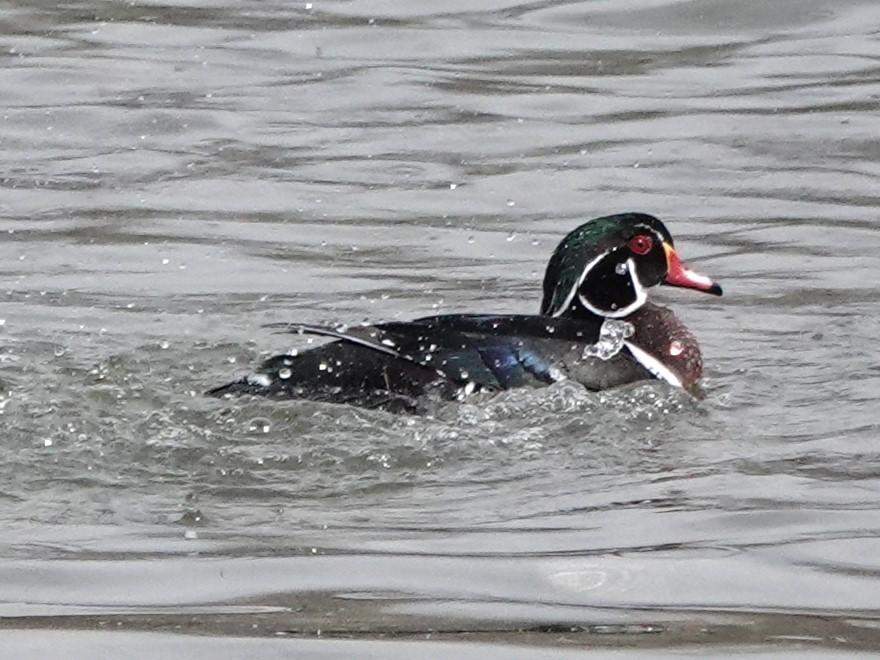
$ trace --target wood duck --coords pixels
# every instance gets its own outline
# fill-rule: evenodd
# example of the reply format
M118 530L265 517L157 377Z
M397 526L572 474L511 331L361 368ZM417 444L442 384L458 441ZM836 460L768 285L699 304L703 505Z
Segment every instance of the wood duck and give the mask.
M569 378L594 391L655 377L693 392L702 374L702 356L694 336L670 310L648 302L648 289L661 283L721 295L719 284L684 267L673 246L673 239L661 221L648 214L626 213L592 219L569 233L554 250L545 273L540 315L451 314L422 318L415 321L331 327L297 323L278 323L267 326L280 332L324 336L335 340L318 347L268 358L253 375L209 390L208 395L250 394L331 402L417 413L431 399L463 400L476 391L495 391L517 387L540 387Z

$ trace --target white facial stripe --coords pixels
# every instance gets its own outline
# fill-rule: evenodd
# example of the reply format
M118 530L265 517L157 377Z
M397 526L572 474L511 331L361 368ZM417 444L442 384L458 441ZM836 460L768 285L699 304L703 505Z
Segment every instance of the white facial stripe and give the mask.
M637 224L633 226L636 228L640 228L644 229L651 234L661 243L665 240L663 236L655 229L647 225L643 224Z
M588 272L607 255L611 252L610 250L601 254L587 264L579 277L567 295L563 304L550 315L553 317L559 317L567 310L583 282ZM595 310L588 306L587 308L597 314ZM580 301L584 302L582 296Z
M635 262L633 258L629 258L627 261L627 270L630 276L633 287L636 294L636 298L634 302L625 309L627 314L642 306L647 300L647 291L640 281L637 275Z
M683 384L676 374L661 362L647 352L628 341L624 341L624 344L636 360L648 371L657 378L677 387L683 387Z
M578 293L578 299L584 307L595 314L609 318L622 318L632 313L642 306L647 300L647 291L640 282L636 273L636 267L633 259L629 258L626 263L628 272L636 295L634 302L629 305L616 310L601 310L592 305L584 296Z
M584 268L578 279L567 295L562 305L551 313L551 317L558 317L564 314L571 304L576 294L583 307L595 314L611 318L621 318L633 312L644 304L647 300L647 292L639 280L635 272L635 266L632 258L627 260L628 269L636 294L636 300L630 305L617 311L599 310L593 306L582 296L578 292L589 271L604 258L615 250L608 250L589 262ZM658 242L662 243L665 239L655 228L639 223L634 227L642 229L655 237ZM713 283L710 278L685 270L687 275L707 287L711 287Z

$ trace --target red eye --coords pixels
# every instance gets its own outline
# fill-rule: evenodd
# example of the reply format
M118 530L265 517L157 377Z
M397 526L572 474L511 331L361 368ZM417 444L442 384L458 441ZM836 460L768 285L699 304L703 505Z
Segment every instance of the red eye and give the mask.
M628 240L628 248L636 255L643 255L649 252L653 246L653 242L650 236L644 235L637 235Z

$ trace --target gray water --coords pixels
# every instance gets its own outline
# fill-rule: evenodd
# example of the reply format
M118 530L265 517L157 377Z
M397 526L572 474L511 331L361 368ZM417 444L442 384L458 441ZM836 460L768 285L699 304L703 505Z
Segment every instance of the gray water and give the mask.
M0 403L0 649L4 658L202 657L567 658L593 648L597 657L840 657L880 650L880 456L876 402L880 388L877 207L880 202L880 5L870 1L652 0L510 3L384 1L92 2L4 2L0 16ZM705 401L650 383L596 395L569 384L443 408L428 419L311 403L208 399L201 394L297 342L261 328L267 322L386 320L457 311L537 312L544 264L559 238L589 217L628 209L653 213L665 220L686 263L724 283L721 300L688 291L656 291L699 336L707 366Z

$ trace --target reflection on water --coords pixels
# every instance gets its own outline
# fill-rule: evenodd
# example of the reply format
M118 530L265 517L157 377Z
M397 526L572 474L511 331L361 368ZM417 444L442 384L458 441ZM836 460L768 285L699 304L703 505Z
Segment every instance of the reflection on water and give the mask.
M0 632L7 649L36 649L48 627L207 631L225 636L316 635L318 630L360 641L307 648L310 653L412 657L411 642L367 642L376 635L440 640L417 648L501 658L527 652L487 643L627 645L633 655L656 657L686 644L708 657L715 642L726 656L764 646L768 655L877 649L877 490L878 302L876 97L880 92L875 3L812 1L798 4L696 0L513 4L337 2L308 3L10 3L0 30L0 218L1 242L0 449L0 625L39 631ZM207 400L201 392L290 346L261 324L404 319L447 311L535 312L545 260L560 237L587 218L624 209L652 212L668 223L686 260L726 284L722 301L666 290L656 292L700 337L707 365L705 402L653 383L595 395L565 383L537 392L512 392L416 418L301 402ZM172 654L220 653L193 637L153 635ZM83 657L96 655L104 637L56 632ZM455 639L489 644L475 648L445 646ZM262 641L240 640L245 655Z

